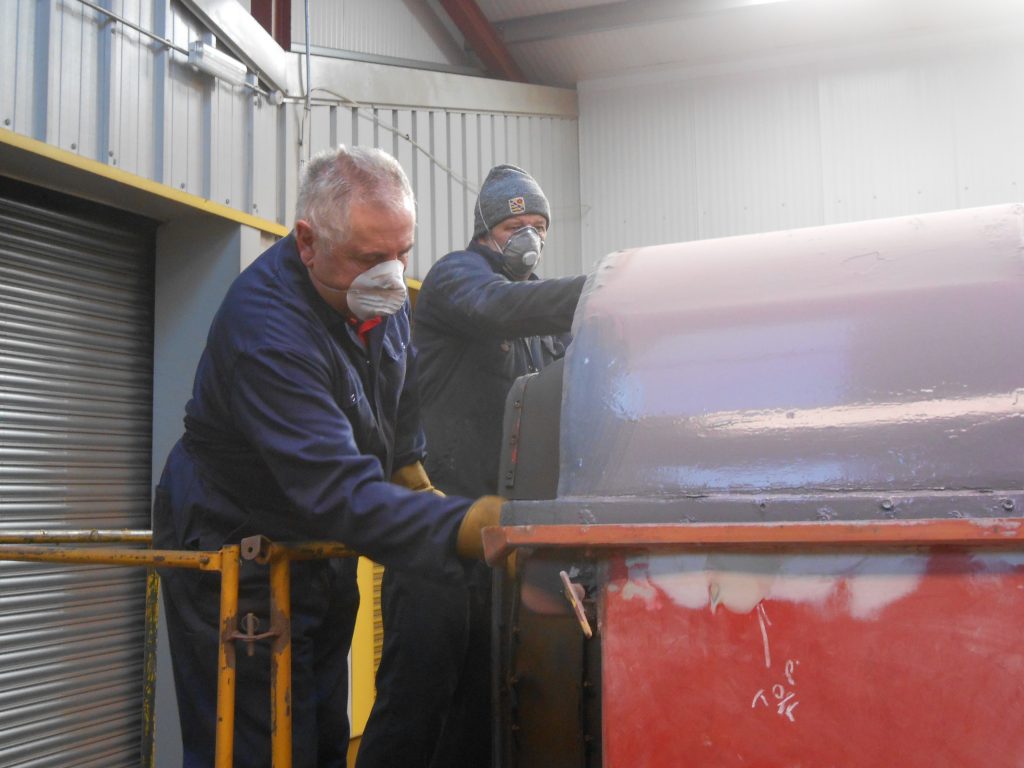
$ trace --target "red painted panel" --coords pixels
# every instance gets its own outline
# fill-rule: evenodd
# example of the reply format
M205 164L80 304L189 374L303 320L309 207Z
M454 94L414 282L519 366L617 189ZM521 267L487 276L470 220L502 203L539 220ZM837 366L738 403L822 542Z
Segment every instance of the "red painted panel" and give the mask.
M606 768L669 766L848 768L888 766L931 768L1024 766L1024 553L990 552L804 555L663 555L634 558L613 557L602 609L604 751Z

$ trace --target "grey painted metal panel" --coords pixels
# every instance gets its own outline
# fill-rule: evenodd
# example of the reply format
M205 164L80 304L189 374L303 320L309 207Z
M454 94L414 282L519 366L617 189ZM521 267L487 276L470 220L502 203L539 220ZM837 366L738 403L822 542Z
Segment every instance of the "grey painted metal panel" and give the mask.
M211 188L207 196L216 202L243 208L246 195L243 191L246 158L247 114L250 97L244 89L218 81L211 91L210 180Z
M759 78L751 82L734 81L698 86L694 90L693 117L694 141L705 150L695 156L695 170L701 185L697 235L700 239L804 226L822 221L820 160L807 149L821 145L817 108L819 89L815 78L795 74L780 81ZM652 192L659 193L672 181L664 176ZM674 138L670 135L661 135L657 146L664 146ZM663 232L666 240L681 239L673 232ZM670 203L659 206L663 212Z
M472 219L467 220L470 206L464 194L464 186L457 181L458 177L465 178L466 173L465 162L465 143L464 138L466 118L465 113L453 112L448 114L448 140L449 166L452 172L446 177L447 197L442 203L449 210L450 216L449 250L460 248L467 242L472 229ZM436 254L433 260L439 258L442 254Z
M465 123L462 140L463 144L463 170L462 177L466 183L459 183L457 193L458 204L465 213L464 222L464 239L469 242L474 222L474 207L481 183L491 166L482 167L480 160L480 141L482 124L489 116L475 113L464 114Z
M115 37L117 45L115 56L119 69L113 80L113 94L116 106L112 117L109 164L147 178L153 173L155 90L155 71L161 58L158 46L150 39L130 27L118 25ZM154 29L155 23L152 4L141 0L126 1L122 9L124 17L146 29Z
M21 5L19 4L8 10L7 22L0 30L0 85L0 111L0 126L9 129L14 129L15 101L15 92L18 81L17 70L19 49L16 42L24 26L27 13L23 13Z
M823 74L819 81L822 155L834 159L823 168L825 222L849 221L880 217L888 212L911 213L939 210L958 207L953 113L947 65L939 62L895 62L886 67L864 66Z
M655 505L706 495L768 494L858 496L877 512L877 495L991 491L983 505L997 511L1001 494L1021 490L1024 466L1024 359L1014 350L1024 331L1024 315L1009 310L1024 301L1024 205L1012 204L633 249L609 255L585 290L574 324L575 339L567 354L562 412L560 498L642 498Z
M411 107L503 113L545 114L575 118L577 112L577 98L574 90L517 83L486 78L449 74L313 56L311 63L313 85L327 88L357 101ZM300 54L289 54L291 71L303 71ZM303 92L297 79L293 86L293 93Z
M164 183L175 188L200 195L198 160L190 163L190 154L200 157L202 147L200 78L182 65L180 56L169 54L166 94L166 112L171 119L166 131L164 151ZM179 14L172 14L167 36L185 48L192 39L188 26Z
M37 2L33 28L33 44L31 52L32 84L33 90L28 106L31 111L31 135L38 140L58 145L59 139L56 129L57 121L52 117L57 114L57 106L59 99L55 82L53 62L59 62L59 18L54 11L54 2Z
M263 104L254 110L252 129L252 155L250 159L251 181L252 186L249 192L252 208L246 212L265 218L276 219L278 210L278 198L285 193L278 181L280 174L278 159L280 154L278 126L279 116L284 114L284 110L271 109L267 104Z
M466 57L454 44L425 3L419 4L396 0L310 0L310 44L319 47L446 65L465 65ZM295 50L302 50L305 43L304 2L292 3L292 34Z
M331 120L333 107L323 107L312 111L305 119L307 120L307 129L303 137L304 147L303 157L307 160L313 152L313 147L320 147L325 148L331 146Z
M1024 135L1024 108L1006 96L1024 87L1024 51L1018 46L991 51L989 56L957 61L949 67L953 126L953 134L956 138L955 171L959 204L966 206L982 205L1001 200L1016 200L1024 197L1024 154L1007 149L1017 147L1020 135Z
M438 170L425 151L417 150L414 154L413 182L417 198L417 220L416 245L409 266L409 274L420 279L425 276L431 262L430 254L434 238L434 206L425 202L430 200L427 190L432 189L432 181ZM412 138L421 146L430 151L430 112L417 110L410 113Z
M449 136L450 114L442 112L430 112L430 151L441 168L433 174L430 191L432 203L431 212L433 227L433 236L428 256L430 263L436 260L439 256L452 250L451 227L451 211L445 203L449 195L450 176L442 171L451 164Z
M48 134L54 130L54 143L63 149L81 153L89 157L95 157L97 150L96 136L97 124L96 116L97 86L101 72L106 73L100 60L101 54L97 41L104 28L94 23L95 12L86 9L88 14L65 14L52 11L61 53L50 58L50 89L56 94L56 100L48 114ZM82 96L87 94L93 97L82 103ZM66 49L69 54L66 63L62 54ZM104 84L110 81L104 76Z
M1024 123L1024 106L1005 95L1024 87L1024 60L1019 45L994 45L984 49L973 47L919 51L866 59L858 57L822 65L672 81L659 72L615 84L581 85L580 134L583 250L590 259L625 247L998 203L1020 198L1024 161L1012 148Z
M47 199L28 193L26 187L4 187L0 197L0 529L147 528L149 519L152 379L152 239L141 222L74 206L56 211ZM145 578L137 569L0 562L0 765L84 765L102 759L106 766L140 764Z
M480 183L492 165L498 162L515 162L517 157L535 158L535 176L554 193L566 198L561 207L570 213L545 264L545 274L575 274L581 272L577 233L578 219L578 162L575 121L536 117L497 115L475 113L363 108L349 111L354 120L338 119L338 140L345 144L378 146L396 155L410 178L418 205L417 243L410 261L409 276L422 279L433 262L451 250L463 247L470 239L473 223L473 208ZM315 152L328 145L329 107L315 107L310 121L315 126L311 142L303 152ZM517 151L511 160L504 150L495 151L495 126L500 126L501 147L509 146L506 125L512 125L512 142ZM342 130L351 125L351 133Z
M243 54L238 41L258 47L267 42L257 34L251 41L226 4L213 0L161 3L144 0L117 0L107 6L126 23L72 0L66 3L13 0L13 22L0 30L3 51L0 69L11 76L0 79L0 116L3 126L46 141L52 145L240 210L290 225L300 160L310 145L329 145L346 133L345 115L350 106L336 103L337 123L327 119L325 132L297 147L304 105L290 101L277 107L243 87L228 85L191 70L181 50L198 38L212 39L205 22L234 37L217 43ZM442 115L456 104L469 132L482 111L505 110L520 113L575 114L575 95L570 92L432 72L422 72L333 60L316 60L313 67L316 95L334 100L331 91L366 101L349 140L366 145L385 141L369 117L374 109L400 113L432 109ZM299 56L268 48L248 52L270 66L275 58L288 79L301 71ZM403 143L392 135L385 146L402 151ZM287 84L293 97L302 92L297 82ZM129 25L136 25L170 44L153 39ZM445 143L452 141L446 124ZM444 204L458 205L454 196ZM197 8L199 19L187 9Z

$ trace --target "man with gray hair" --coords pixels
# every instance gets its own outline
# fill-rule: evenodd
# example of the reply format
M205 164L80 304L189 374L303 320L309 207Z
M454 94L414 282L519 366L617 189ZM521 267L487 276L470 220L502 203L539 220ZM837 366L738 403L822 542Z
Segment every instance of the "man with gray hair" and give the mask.
M481 550L480 528L496 522L501 500L494 495L476 500L413 491L432 489L422 466L424 442L415 387L408 304L403 274L413 242L416 210L407 178L396 161L381 151L341 147L311 159L301 182L294 231L266 251L234 281L212 323L186 411L184 435L173 448L156 491L153 526L155 547L211 551L258 533L278 541L337 540L389 567L443 582L459 583ZM293 765L297 768L345 766L347 746L347 656L359 600L353 559L295 562L291 569ZM219 624L219 581L211 574L167 568L161 575L183 739L185 768L214 765ZM252 657L238 652L234 765L261 768L270 764L270 646L262 641ZM257 633L269 629L267 570L250 562L241 563L238 616L252 613L261 620Z

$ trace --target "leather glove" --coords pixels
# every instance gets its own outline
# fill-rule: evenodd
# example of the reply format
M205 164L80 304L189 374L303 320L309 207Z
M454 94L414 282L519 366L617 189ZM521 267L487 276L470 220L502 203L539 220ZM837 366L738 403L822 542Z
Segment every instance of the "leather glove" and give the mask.
M488 495L480 497L471 505L458 529L456 547L457 552L462 558L483 560L484 556L482 537L482 530L486 527L496 526L500 524L501 508L506 499L499 496Z
M414 491L429 491L442 497L446 495L433 486L421 462L417 462L402 467L394 471L391 477L391 482Z

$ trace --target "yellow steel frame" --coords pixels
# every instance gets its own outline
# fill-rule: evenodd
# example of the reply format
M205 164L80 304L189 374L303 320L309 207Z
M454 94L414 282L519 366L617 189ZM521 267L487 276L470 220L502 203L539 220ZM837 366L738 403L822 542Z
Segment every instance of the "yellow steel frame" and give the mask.
M274 543L262 537L250 537L238 545L226 545L218 551L192 551L135 549L96 545L115 544L152 544L152 532L136 530L77 530L57 532L19 531L0 533L0 560L162 568L185 568L220 572L221 582L215 768L231 768L233 761L233 743L236 671L234 642L238 637L238 595L240 558L245 558L269 565L272 650L271 657L271 742L272 768L292 768L290 596L290 561L355 556L354 552L334 542ZM68 544L89 544L94 546L73 547ZM151 570L150 586L154 583Z

